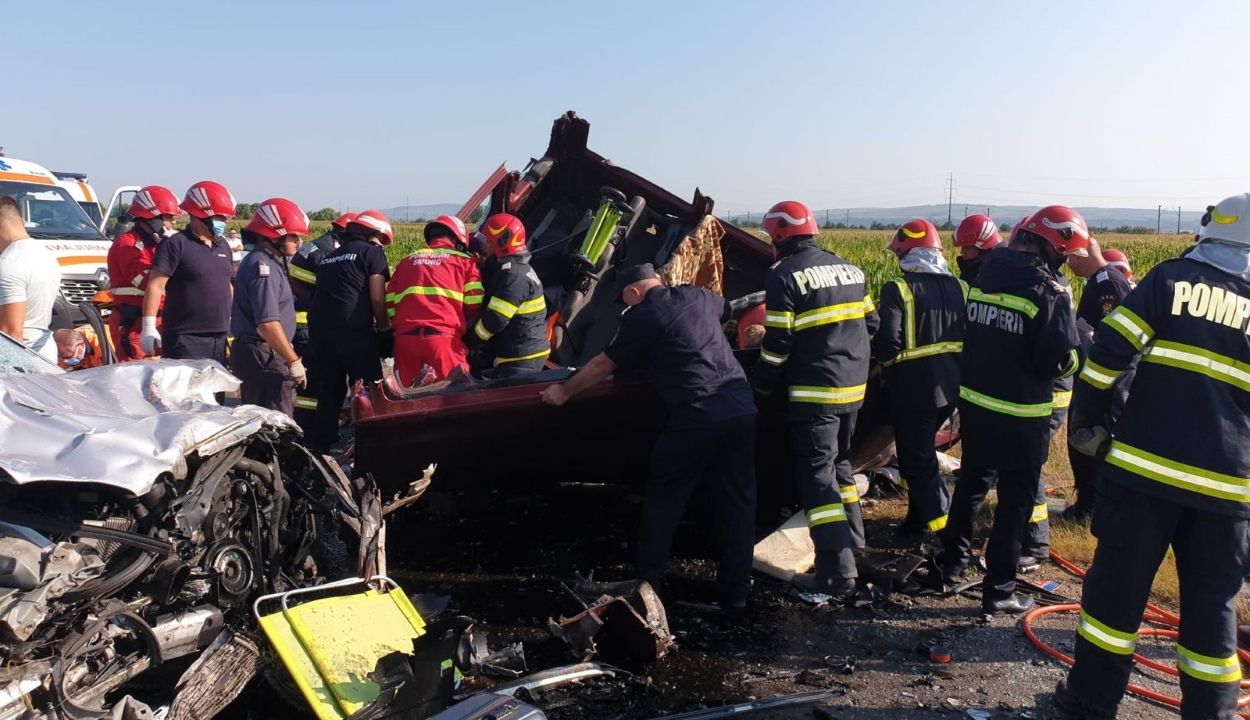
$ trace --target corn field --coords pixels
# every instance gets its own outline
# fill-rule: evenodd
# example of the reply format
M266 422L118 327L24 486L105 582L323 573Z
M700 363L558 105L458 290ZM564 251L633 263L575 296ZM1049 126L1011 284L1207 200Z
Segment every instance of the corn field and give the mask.
M871 292L877 297L881 285L899 275L896 258L887 249L893 232L849 229L823 231L818 237L819 242L825 247L852 262L865 271ZM1194 241L1191 235L1153 235L1103 234L1097 236L1103 249L1117 248L1128 256L1135 278L1140 279L1155 265L1167 259L1176 257ZM393 225L395 236L393 244L386 251L392 267L401 259L424 246L422 231L425 223L397 223ZM329 229L329 222L314 222L311 227L311 238L318 237ZM1069 271L1068 275L1078 300L1082 285ZM947 259L954 271L957 253L952 249L947 249ZM944 238L949 241L950 233L943 233Z
M889 231L855 230L826 230L818 236L819 242L826 248L852 262L865 271L871 292L877 298L882 284L899 275L896 258L887 248L893 234ZM1120 249L1128 258L1136 280L1142 278L1150 268L1162 261L1176 257L1194 241L1192 235L1141 235L1108 233L1096 236L1102 249ZM1074 298L1078 301L1083 283L1065 269L1074 291ZM955 262L958 253L949 246L945 254L952 269L957 274ZM945 241L949 242L951 233L942 233Z

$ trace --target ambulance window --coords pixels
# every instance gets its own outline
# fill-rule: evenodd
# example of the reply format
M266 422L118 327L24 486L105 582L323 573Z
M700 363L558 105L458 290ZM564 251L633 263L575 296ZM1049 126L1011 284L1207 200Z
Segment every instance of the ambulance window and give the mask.
M16 200L24 218L27 232L34 238L59 238L70 237L100 239L99 231L82 209L62 188L22 182L0 181L0 195L8 195Z

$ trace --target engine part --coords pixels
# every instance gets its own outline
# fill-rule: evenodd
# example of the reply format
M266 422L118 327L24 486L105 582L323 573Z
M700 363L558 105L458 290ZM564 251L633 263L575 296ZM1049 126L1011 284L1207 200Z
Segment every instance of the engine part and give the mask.
M58 519L42 514L25 512L6 507L0 507L0 521L25 526L37 531L75 537L114 540L126 545L140 548L163 556L168 554L173 550L169 544L140 534Z
M216 575L216 592L218 602L227 607L232 607L243 601L251 591L255 583L255 567L253 556L243 545L233 542L224 542L216 545L207 553L205 564L207 569L214 571Z
M28 527L4 522L0 522L0 537L13 537L23 539L40 547L46 547L52 544L52 540Z
M41 582L40 564L46 548L51 546L50 542L45 545L37 545L25 539L13 537L0 538L0 587L25 591L34 590Z
M5 538L0 540L0 561L11 568L8 575L21 589L11 589L0 594L0 631L9 638L24 641L29 639L48 614L50 601L60 598L70 590L86 583L99 575L104 567L104 563L93 549L81 544L61 543L45 548L40 548L24 540Z
M202 605L185 612L172 615L160 616L152 627L152 631L160 648L161 660L167 661L195 653L209 646L223 630L225 625L221 609L211 605Z
M134 523L131 518L123 516L108 518L102 521L98 520L84 520L82 525L119 531L128 532L133 529ZM104 561L108 561L122 545L118 540L105 540L90 538L85 538L83 543L93 546Z
M190 567L175 556L170 556L160 563L155 569L151 578L146 584L146 589L152 597L153 601L161 605L171 604L180 594L190 576Z
M53 673L53 661L45 660L28 663L14 668L6 669L4 681L0 682L0 720L16 720L27 717L28 706L27 699L31 693L43 687L47 678Z
M108 598L140 577L151 566L155 559L155 555L145 551L132 551L131 555L124 556L128 561L118 572L110 572L65 593L62 599L69 603L89 599ZM118 556L119 564L124 557Z
M200 720L214 717L237 697L257 673L261 655L255 643L244 636L228 630L220 634L209 648L186 670L175 686L176 694L165 720Z

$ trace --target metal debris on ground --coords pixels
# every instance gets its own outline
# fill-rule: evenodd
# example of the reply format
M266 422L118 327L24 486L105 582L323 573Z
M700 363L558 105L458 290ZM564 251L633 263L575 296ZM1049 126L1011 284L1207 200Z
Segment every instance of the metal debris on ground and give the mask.
M545 720L547 716L543 711L510 696L493 693L484 693L469 698L433 716L430 720Z
M719 718L735 717L747 713L785 708L811 704L843 695L846 691L836 690L819 690L788 695L745 703L707 708L686 713L664 716L664 720L715 720Z
M629 675L619 668L593 663L580 663L558 667L534 673L511 682L503 683L492 688L489 692L496 695L513 696L523 689L532 695L537 692L592 678L605 677L615 677L619 674Z
M586 609L571 618L561 617L559 621L549 619L548 626L551 633L568 644L576 657L587 660L597 655L621 664L640 665L662 658L674 645L664 607L655 591L647 582L639 580L613 583L598 583L587 579L577 582L573 592ZM587 605L581 598L597 596L598 600Z
M849 675L854 672L857 661L857 657L852 655L844 656L834 656L830 655L823 658L823 662L826 667L831 668L845 675Z

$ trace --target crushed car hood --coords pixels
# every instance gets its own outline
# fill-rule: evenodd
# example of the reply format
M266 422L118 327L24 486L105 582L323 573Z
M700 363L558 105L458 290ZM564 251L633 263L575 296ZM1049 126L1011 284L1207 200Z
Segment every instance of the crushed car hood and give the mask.
M267 425L283 430L299 431L285 414L249 405L226 407L215 404L213 393L235 391L241 383L215 362L163 360L106 366L67 374L15 374L0 376L0 467L17 485L45 481L101 483L138 495L146 493L162 473L171 473L177 478L185 477L185 458L194 452L206 456L237 444Z

